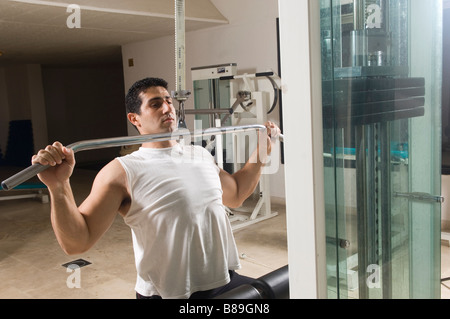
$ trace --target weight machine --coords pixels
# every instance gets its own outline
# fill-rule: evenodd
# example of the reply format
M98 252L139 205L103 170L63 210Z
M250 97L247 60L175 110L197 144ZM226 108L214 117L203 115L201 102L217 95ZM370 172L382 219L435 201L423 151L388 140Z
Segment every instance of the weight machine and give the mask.
M195 109L184 111L186 115L195 115L195 131L204 127L213 127L251 125L267 122L267 113L271 113L277 104L279 91L277 82L281 79L272 72L237 75L237 65L233 63L191 68L194 89ZM240 169L250 155L248 152L256 148L257 139L250 136L242 137L235 133L230 136L212 136L207 140L201 141L207 150L213 153L219 166L230 173L234 172ZM233 229L237 230L260 221L277 216L277 212L271 212L270 186L269 175L262 174L258 187L252 197L256 204L248 204L251 200L246 201L243 206L237 209L227 209Z

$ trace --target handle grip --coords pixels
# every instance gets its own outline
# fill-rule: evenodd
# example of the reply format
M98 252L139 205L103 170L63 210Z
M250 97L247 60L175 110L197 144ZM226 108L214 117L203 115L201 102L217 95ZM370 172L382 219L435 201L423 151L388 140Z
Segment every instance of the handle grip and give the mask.
M10 190L31 178L49 167L48 165L34 164L3 181L1 184L2 189L6 190Z

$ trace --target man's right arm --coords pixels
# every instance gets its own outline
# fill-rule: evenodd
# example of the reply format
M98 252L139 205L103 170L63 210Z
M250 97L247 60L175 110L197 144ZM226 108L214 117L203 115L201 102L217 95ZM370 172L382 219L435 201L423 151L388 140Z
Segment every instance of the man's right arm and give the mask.
M32 162L52 166L38 175L42 182L47 185L51 199L51 221L57 240L64 251L70 255L83 253L92 247L111 225L118 212L123 213L123 207L127 194L125 172L117 160L111 162L100 171L96 177L90 194L78 208L77 206L69 180L72 173L75 161L73 152L57 142L43 150L39 151L33 158Z

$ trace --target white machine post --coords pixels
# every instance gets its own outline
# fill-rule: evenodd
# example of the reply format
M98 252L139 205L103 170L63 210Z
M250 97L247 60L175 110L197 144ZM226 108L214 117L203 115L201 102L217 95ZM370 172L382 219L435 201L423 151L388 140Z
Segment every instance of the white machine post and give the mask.
M257 79L256 75L250 75L244 74L243 76L235 77L235 81L231 81L231 105L236 101L237 92L243 89L251 93L251 97L249 101L241 104L232 115L232 125L263 123L267 122L267 106L270 105L270 90L266 91L256 91L255 87L261 87L254 84ZM241 210L235 210L235 214L231 218L233 230L237 230L260 221L277 216L278 212L272 212L271 208L270 187L270 176L263 174L260 179L258 187L259 197L257 203L250 212L245 212ZM241 159L249 156L248 152L256 148L256 143L249 145L240 138L234 138L234 158L238 160L234 161L235 171L239 169L241 164L238 159ZM240 79L242 79L244 86L239 85Z

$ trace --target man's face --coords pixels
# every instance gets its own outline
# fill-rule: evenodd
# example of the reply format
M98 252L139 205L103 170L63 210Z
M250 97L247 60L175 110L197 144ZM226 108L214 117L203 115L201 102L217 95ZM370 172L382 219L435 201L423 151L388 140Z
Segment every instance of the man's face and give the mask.
M172 98L166 89L162 87L152 87L141 93L140 96L142 102L140 112L140 114L132 113L128 114L130 122L134 124L141 134L150 134L172 132L177 128L176 113L175 109L172 103Z

